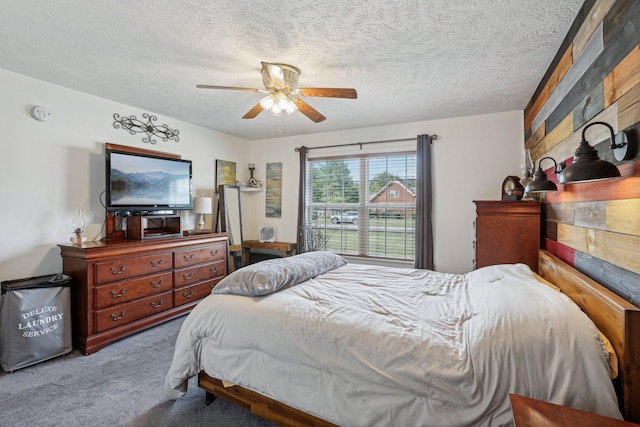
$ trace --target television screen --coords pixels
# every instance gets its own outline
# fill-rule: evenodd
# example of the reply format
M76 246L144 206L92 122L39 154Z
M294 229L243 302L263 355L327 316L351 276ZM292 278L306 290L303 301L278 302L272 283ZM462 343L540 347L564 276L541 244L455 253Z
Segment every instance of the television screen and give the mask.
M175 210L192 209L191 161L153 155L106 150L106 197L107 209L111 211L149 211L167 209Z

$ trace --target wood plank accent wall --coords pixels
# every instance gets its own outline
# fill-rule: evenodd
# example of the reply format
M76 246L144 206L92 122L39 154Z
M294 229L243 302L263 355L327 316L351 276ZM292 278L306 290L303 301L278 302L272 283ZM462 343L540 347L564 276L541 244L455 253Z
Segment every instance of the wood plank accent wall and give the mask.
M525 147L530 149L535 162L546 155L560 162L571 164L573 153L579 144L583 127L594 121L608 122L616 132L624 130L631 131L637 140L640 132L640 0L586 0L550 66L524 111ZM593 126L587 132L587 139L598 151L600 157L616 164L623 176L616 179L591 183L558 185L558 192L546 193L540 197L543 204L543 242L546 249L636 305L640 304L640 152L631 160L617 162L610 148L610 133L604 126ZM557 183L551 161L542 165L550 179Z

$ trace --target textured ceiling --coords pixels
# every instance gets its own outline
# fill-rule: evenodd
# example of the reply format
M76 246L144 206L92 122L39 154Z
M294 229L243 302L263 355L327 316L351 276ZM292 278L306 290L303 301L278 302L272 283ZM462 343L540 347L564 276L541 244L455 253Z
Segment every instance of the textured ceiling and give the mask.
M582 4L582 0L278 0L31 0L27 1L1 0L2 10L0 32L0 68L251 140L362 127L523 109L543 76ZM328 118L318 125L299 113L276 118L265 112L250 121L240 118L262 98L260 93L196 89L196 84L206 84L262 88L260 61L292 64L301 70L300 87L352 87L358 91L358 100L303 98ZM125 116L134 112L118 111Z

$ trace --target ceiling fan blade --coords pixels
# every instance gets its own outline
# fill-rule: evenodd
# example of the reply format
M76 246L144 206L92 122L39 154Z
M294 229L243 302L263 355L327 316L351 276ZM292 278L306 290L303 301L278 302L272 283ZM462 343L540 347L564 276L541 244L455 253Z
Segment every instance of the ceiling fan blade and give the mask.
M303 96L316 97L325 97L338 98L357 99L357 93L355 89L347 88L299 88L299 94Z
M324 116L308 104L302 100L295 98L291 98L297 107L300 112L316 123L322 122L327 118Z
M201 85L196 85L197 88L204 89L214 89L235 90L244 91L255 92L264 92L263 90L252 88L237 87L225 86L202 85Z
M261 62L264 71L266 75L268 80L274 88L281 88L285 86L285 81L283 69L279 65L263 62ZM269 89L268 85L265 86Z
M263 109L260 103L258 103L241 118L246 119L251 119L256 117L259 113L263 111Z

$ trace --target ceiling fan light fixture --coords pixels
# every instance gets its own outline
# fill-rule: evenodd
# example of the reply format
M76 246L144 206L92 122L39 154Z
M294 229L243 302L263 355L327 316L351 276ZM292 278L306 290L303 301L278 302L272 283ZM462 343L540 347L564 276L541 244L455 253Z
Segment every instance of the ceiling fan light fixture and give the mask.
M269 94L260 100L259 102L264 111L270 111L273 106L275 105L276 101L275 97L273 94Z
M299 111L315 123L320 123L327 118L299 97L314 97L356 99L357 95L356 89L348 88L299 88L298 83L300 72L298 68L287 64L262 62L262 78L265 89L261 89L230 86L196 85L197 88L208 89L221 89L263 93L267 94L241 118L246 119L252 119L262 112L267 111L275 116L280 116L283 110L290 114Z
M278 107L287 112L288 116L289 115L293 113L297 110L297 107L293 100L287 95L283 94L279 94L281 95L278 100Z
M286 110L288 106L291 102L287 96L282 93L279 93L276 97L277 101L276 102L277 106L282 110Z
M263 110L268 112L275 116L280 116L282 112L286 110L287 114L291 114L298 109L293 100L288 97L285 93L280 92L278 93L272 93L268 95L261 99L259 103Z
M294 102L290 99L287 99L290 101L287 103L286 110L287 114L291 114L295 112L298 108Z
M282 110L276 103L270 108L272 109L268 110L271 114L277 117L279 117L281 114Z
M271 63L262 62L262 71L263 83L268 90L273 90L277 91L282 90L294 91L297 89L300 72L297 68L287 64Z

